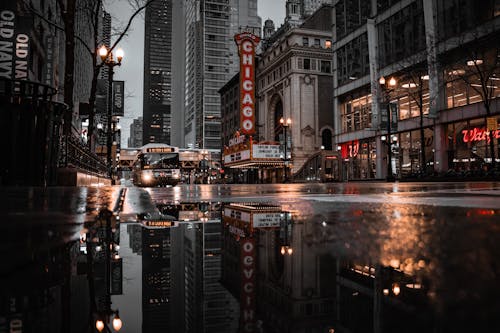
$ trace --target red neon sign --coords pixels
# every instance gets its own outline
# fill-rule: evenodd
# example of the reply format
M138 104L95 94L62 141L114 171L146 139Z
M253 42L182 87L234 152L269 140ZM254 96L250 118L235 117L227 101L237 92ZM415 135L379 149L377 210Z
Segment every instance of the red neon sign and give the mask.
M255 267L256 267L255 260L255 242L253 238L244 238L241 244L241 280L240 303L241 314L240 315L240 332L255 332L255 295L256 284L255 274L256 276Z
M350 142L342 144L341 147L341 155L343 159L352 158L356 157L358 155L359 151L359 140L355 140Z
M470 130L462 130L463 137L463 141L464 143L480 141L486 141L489 143L491 139L490 132L490 131L480 128L474 128ZM493 130L492 133L493 138L500 139L500 130Z
M234 38L239 48L240 62L240 127L241 133L251 135L255 133L255 49L260 40L258 36L246 32L246 33L237 34Z

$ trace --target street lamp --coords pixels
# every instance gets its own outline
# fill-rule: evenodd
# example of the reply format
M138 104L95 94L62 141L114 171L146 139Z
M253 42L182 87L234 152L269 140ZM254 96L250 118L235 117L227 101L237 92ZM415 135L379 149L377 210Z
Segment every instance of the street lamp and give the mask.
M288 182L288 173L287 171L289 162L287 149L288 144L287 135L288 128L291 124L292 122L291 118L287 118L285 121L284 117L280 118L280 123L282 126L284 134L284 182Z
M379 83L384 92L383 101L386 105L387 119L387 137L385 141L383 135L380 139L388 145L387 177L387 181L395 181L395 179L392 168L392 146L391 137L392 139L391 130L391 120L390 97L390 93L393 91L397 84L396 78L391 77L387 83L386 79L382 76L379 80ZM397 137L392 138L397 140Z
M113 315L112 326L115 331L120 331L123 324L118 311L111 308L111 292L110 288L111 282L111 259L118 259L119 255L115 252L119 250L119 245L113 242L112 229L112 218L114 218L113 212L107 209L105 209L100 211L99 215L100 227L105 227L105 236L103 246L98 250L96 245L96 251L100 251L103 247L105 251L105 285L106 283L105 293L104 309L99 309L97 312L97 318L95 324L96 329L100 332L105 331L110 333L110 330L106 324Z
M107 117L107 156L108 176L110 177L112 184L114 184L113 173L113 168L111 152L113 132L112 127L112 104L113 100L112 93L113 73L114 75L113 68L116 66L120 66L124 55L123 49L118 49L116 52L116 62L113 58L113 54L109 51L105 45L102 45L99 50L99 54L102 60L102 64L108 66L108 94Z
M291 255L293 254L293 250L289 237L289 217L291 220L291 213L289 212L283 212L281 215L281 223L283 223L283 229L282 227L283 235L283 244L280 248L280 252L282 256L286 254Z

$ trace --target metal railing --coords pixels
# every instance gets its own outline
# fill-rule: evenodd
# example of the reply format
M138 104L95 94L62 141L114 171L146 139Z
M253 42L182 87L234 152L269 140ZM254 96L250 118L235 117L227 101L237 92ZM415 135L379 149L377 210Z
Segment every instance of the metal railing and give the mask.
M61 142L61 157L59 163L59 167L63 167L76 168L90 174L102 177L106 177L107 173L107 167L103 160L99 158L96 154L91 152L86 145L77 138L73 136L64 136Z

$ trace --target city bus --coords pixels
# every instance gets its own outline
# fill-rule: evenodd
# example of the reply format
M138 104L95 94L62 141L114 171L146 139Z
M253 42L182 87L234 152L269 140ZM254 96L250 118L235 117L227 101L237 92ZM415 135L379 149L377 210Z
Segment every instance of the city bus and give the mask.
M163 144L147 144L141 148L134 162L132 173L132 180L134 185L144 187L165 186L169 185L174 186L178 184L181 179L181 175L179 159L179 148Z

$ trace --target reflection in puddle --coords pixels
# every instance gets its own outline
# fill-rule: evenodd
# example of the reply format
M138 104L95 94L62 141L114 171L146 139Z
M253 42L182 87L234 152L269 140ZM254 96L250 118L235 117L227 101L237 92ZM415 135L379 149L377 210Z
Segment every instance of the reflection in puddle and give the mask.
M2 275L2 282L10 286L1 293L0 333L21 326L23 332L54 332L63 327L69 332L81 332L83 327L112 328L118 317L122 323L121 332L203 332L481 332L492 326L500 310L498 281L500 263L498 210L404 205L395 202L371 203L300 201L287 200L286 203L238 203L157 201L155 211L136 212L137 220L121 221L113 214L97 216L76 231L77 241L33 249L31 264L19 269L16 279ZM26 286L36 286L36 291L28 292Z

